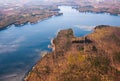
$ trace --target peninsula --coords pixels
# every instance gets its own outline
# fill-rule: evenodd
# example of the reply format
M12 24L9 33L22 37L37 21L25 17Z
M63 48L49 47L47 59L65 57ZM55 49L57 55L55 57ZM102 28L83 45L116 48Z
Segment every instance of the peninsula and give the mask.
M83 37L75 37L72 29L63 30L59 31L56 37L53 41L52 46L54 50L51 52L45 55L44 56L33 68L26 77L25 80L26 81L119 81L120 79L120 31L119 33L120 29L119 27L108 26L106 25L100 25L95 27L93 32L90 34Z
M0 29L2 29L14 24L16 26L20 26L25 24L29 22L31 23L35 23L41 20L48 18L52 16L56 16L55 15L57 16L62 14L57 11L59 11L58 6L54 5L56 6L41 4L43 5L39 4L25 4L27 5L23 5L19 6L21 5L15 6L17 5L12 6L14 5L10 6L2 6L2 9L1 9L0 10ZM0 5L0 9L1 7Z

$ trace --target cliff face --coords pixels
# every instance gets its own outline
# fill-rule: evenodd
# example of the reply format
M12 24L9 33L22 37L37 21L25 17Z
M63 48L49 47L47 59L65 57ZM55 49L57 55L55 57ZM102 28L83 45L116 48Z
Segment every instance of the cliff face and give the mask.
M102 26L97 26L94 30L94 32L84 37L75 37L73 33L72 29L65 30L61 30L53 41L55 50L53 52L49 53L45 56L37 63L33 69L28 75L25 79L25 81L119 81L120 79L120 32L120 28L116 27L107 26L101 25Z

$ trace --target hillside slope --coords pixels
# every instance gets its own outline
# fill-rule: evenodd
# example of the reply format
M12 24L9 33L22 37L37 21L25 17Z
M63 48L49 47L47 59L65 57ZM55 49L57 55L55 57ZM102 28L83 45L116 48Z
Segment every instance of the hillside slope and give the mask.
M25 81L119 81L120 79L120 31L119 33L120 29L119 27L115 27L100 25L102 26L99 26L95 27L94 32L84 37L75 37L73 33L72 29L65 30L61 30L53 41L53 45L54 51L44 56L35 66L25 79Z

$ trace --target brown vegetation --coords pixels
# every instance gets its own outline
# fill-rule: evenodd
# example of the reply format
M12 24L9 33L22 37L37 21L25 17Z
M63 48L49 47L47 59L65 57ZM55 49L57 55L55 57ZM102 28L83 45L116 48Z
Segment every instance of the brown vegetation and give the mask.
M113 15L120 15L120 1L116 0L108 0L110 1L106 0L102 1L102 0L98 2L97 0L86 0L88 1L84 0L75 0L74 2L77 6L74 7L81 12L89 12L102 13L109 13Z
M48 18L55 15L60 15L60 13L58 13L59 10L57 6L47 5L43 5L34 4L30 5L26 5L15 7L17 6L11 6L6 8L6 6L3 6L3 8L0 13L0 29L3 28L7 27L8 26L13 24L17 26L23 25L29 22L31 23L35 23L40 20L42 20L46 18Z
M107 26L101 25L102 26L97 26L94 31L94 32L84 37L80 37L76 38L73 34L73 33L72 29L65 30L61 30L53 41L55 49L53 52L49 53L40 60L35 66L25 79L25 81L119 81L120 79L120 36L120 28L116 27Z

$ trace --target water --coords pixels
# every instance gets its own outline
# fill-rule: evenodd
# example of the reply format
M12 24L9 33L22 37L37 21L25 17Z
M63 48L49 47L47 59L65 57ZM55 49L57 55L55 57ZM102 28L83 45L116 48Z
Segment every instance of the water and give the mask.
M40 55L42 51L51 51L51 49L48 49L48 45L50 44L50 40L55 37L57 32L61 29L64 29L71 28L75 31L75 35L78 36L82 36L87 34L90 33L94 26L95 27L97 25L107 25L120 26L120 16L116 16L105 14L86 13L81 13L74 9L68 6L60 6L61 12L64 14L61 16L52 17L50 18L33 25L29 24L19 27L11 26L10 28L0 31L0 81L4 79L4 81L19 81L23 78L25 74L41 57L41 55Z

